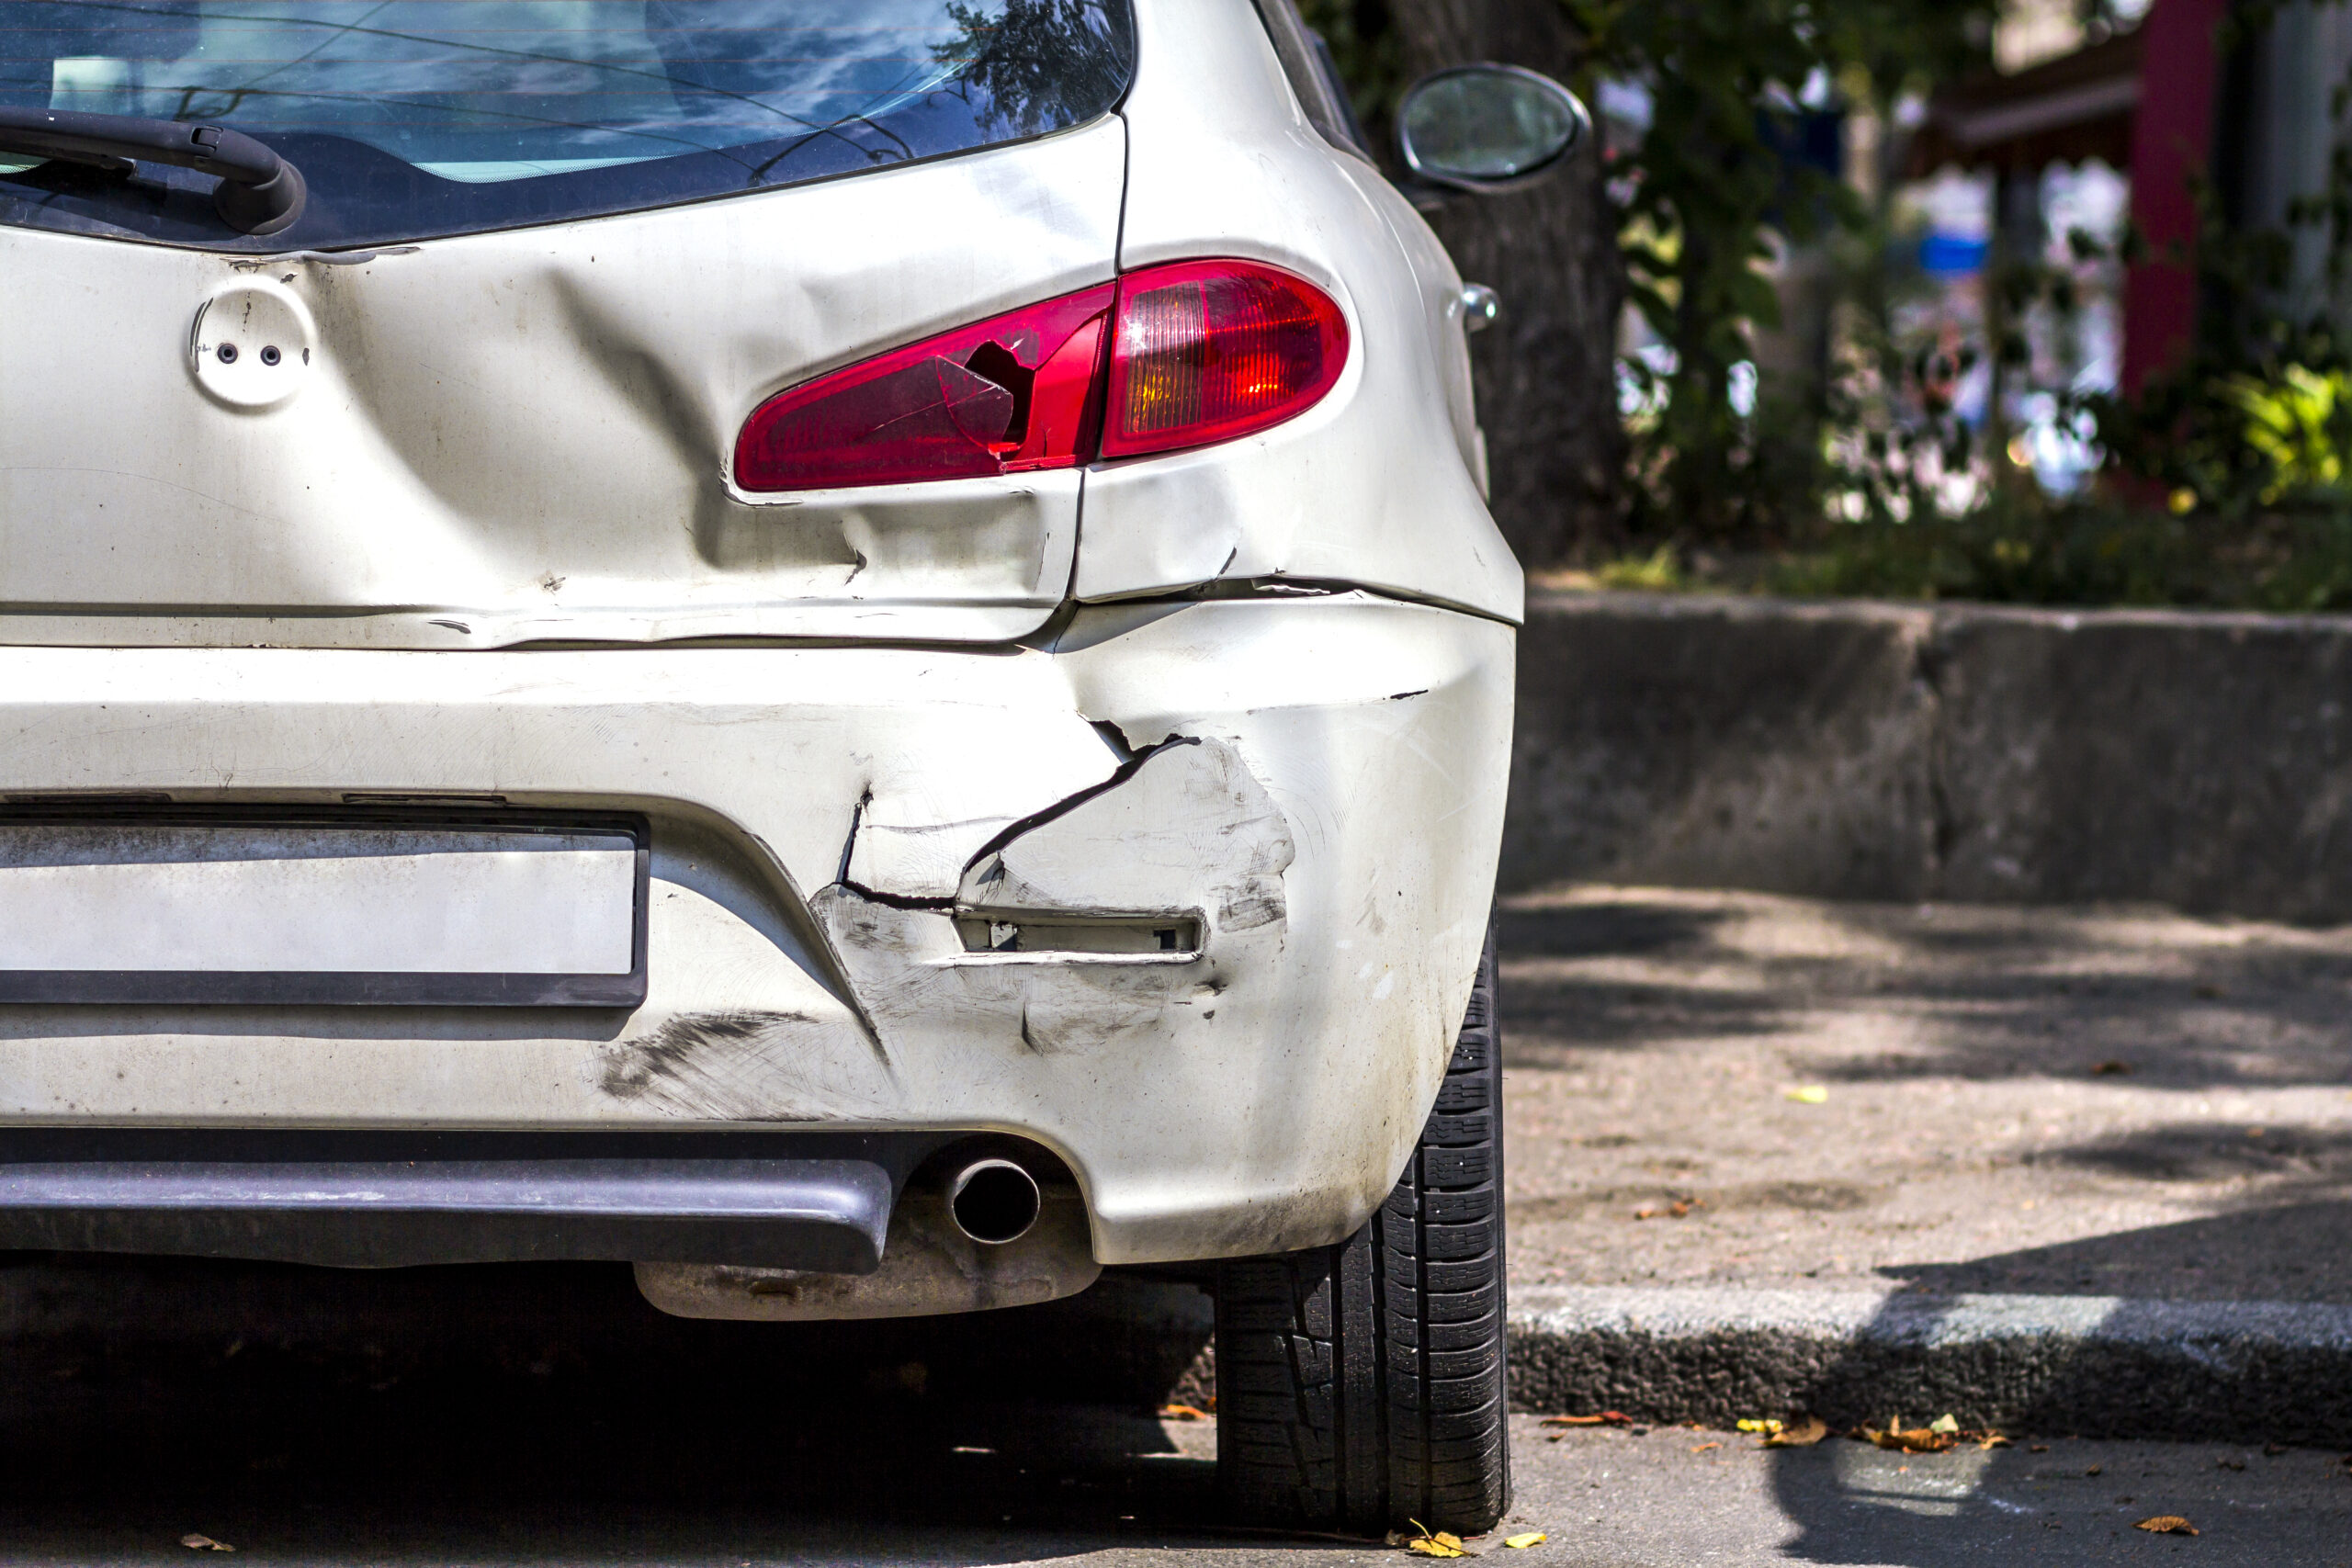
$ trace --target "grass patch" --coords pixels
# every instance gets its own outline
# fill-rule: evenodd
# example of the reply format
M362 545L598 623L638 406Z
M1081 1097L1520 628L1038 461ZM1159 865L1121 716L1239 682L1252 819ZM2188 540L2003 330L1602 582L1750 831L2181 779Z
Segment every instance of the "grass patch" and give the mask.
M2041 604L2176 606L2295 613L2352 609L2352 511L2275 512L2231 519L2192 511L2177 515L2101 502L2053 504L2030 502L1990 505L1969 516L1916 524L1834 526L1815 547L1780 556L1760 575L1759 585L1770 592L1801 595L1859 595Z
M1536 573L1535 586L1589 590L1758 592L1798 597L1863 597L2078 606L2169 606L2289 613L2352 611L2352 509L2275 511L2231 518L2193 509L2178 515L2103 501L2055 503L2030 501L1996 503L1966 516L1921 523L1828 524L1813 538L1777 551L1724 553L1665 545L1644 546L1581 570Z

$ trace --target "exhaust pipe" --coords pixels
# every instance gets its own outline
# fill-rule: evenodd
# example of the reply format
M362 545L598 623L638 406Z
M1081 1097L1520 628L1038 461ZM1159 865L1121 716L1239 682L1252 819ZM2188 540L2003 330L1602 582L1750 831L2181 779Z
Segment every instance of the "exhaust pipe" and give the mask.
M968 1240L986 1245L1008 1245L1027 1233L1038 1218L1042 1198L1035 1179L1020 1165L1003 1158L981 1158L964 1167L950 1179L947 1190L949 1213L956 1226Z

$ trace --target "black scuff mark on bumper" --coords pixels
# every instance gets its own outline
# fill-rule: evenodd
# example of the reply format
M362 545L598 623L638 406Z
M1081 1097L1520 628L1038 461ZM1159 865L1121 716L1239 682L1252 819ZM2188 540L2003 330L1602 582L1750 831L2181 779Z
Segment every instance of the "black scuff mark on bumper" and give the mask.
M770 1122L811 1122L886 1105L896 1098L895 1077L886 1057L866 1056L881 1076L862 1084L843 1083L838 1057L821 1048L841 1026L794 1010L722 1010L678 1014L647 1032L600 1046L600 1090L614 1099L688 1119Z

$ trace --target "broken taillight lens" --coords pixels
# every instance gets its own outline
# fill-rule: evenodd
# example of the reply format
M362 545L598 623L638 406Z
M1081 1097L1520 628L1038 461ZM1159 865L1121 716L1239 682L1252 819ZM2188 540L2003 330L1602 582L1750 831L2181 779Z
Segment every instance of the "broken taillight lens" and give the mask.
M1092 457L1096 434L1087 426L1114 287L1106 285L1027 307L877 356L778 394L758 408L739 434L734 461L735 480L747 491L775 491L949 479L1075 465Z
M1121 279L1102 454L1106 457L1136 456L1216 443L1262 430L1306 411L1331 389L1344 366L1348 350L1347 325L1335 301L1306 279L1270 266L1235 259L1172 264L1126 275Z
M1349 350L1347 325L1335 301L1306 279L1259 263L1221 260L1171 264L1127 274L1118 282L1039 303L874 357L776 395L754 412L738 438L733 468L738 485L749 491L779 491L980 477L1200 446L1266 429L1308 409L1336 384Z

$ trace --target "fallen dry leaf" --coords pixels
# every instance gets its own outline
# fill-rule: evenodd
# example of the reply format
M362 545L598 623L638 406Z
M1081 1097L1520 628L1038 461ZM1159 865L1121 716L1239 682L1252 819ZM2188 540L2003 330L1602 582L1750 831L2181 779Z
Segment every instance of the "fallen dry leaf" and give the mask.
M1996 1430L1962 1434L1975 1440L1980 1450L1989 1450L2013 1446L2011 1439Z
M2086 1468L2084 1473L2089 1477L2095 1477L2103 1473L2103 1464L2095 1463Z
M1826 1086L1815 1085L1794 1087L1785 1091L1787 1099L1804 1104L1816 1105L1826 1103L1827 1097Z
M1883 1430L1863 1427L1861 1433L1864 1439L1884 1450L1912 1453L1933 1453L1944 1451L1955 1446L1958 1439L1955 1432L1938 1431L1930 1427Z
M1806 1447L1817 1444L1829 1435L1830 1428L1820 1417L1809 1416L1799 1421L1785 1425L1775 1423L1777 1429L1765 1436L1761 1447L1768 1448Z
M1723 1445L1718 1441L1710 1441L1691 1448L1690 1451L1696 1454L1721 1449Z
M1632 1424L1632 1418L1621 1412L1611 1409L1597 1414L1581 1416L1559 1415L1544 1417L1539 1425L1549 1427L1580 1427L1603 1425L1626 1426Z
M1542 1531L1531 1531L1507 1537L1502 1544L1509 1549L1525 1549L1543 1544L1548 1540L1548 1535Z
M1210 1419L1208 1412L1189 1404L1171 1404L1159 1408L1159 1415L1161 1419L1188 1422Z
M232 1551L235 1550L232 1546L199 1533L191 1532L180 1538L180 1544L191 1550L220 1551Z
M1419 1534L1407 1539L1403 1543L1408 1551L1435 1558L1459 1558L1473 1555L1464 1549L1459 1537L1445 1531L1430 1531L1418 1520L1408 1520Z
M2177 1515L2160 1515L2138 1521L2134 1528L2144 1531L2196 1536L2201 1533L2186 1518Z

